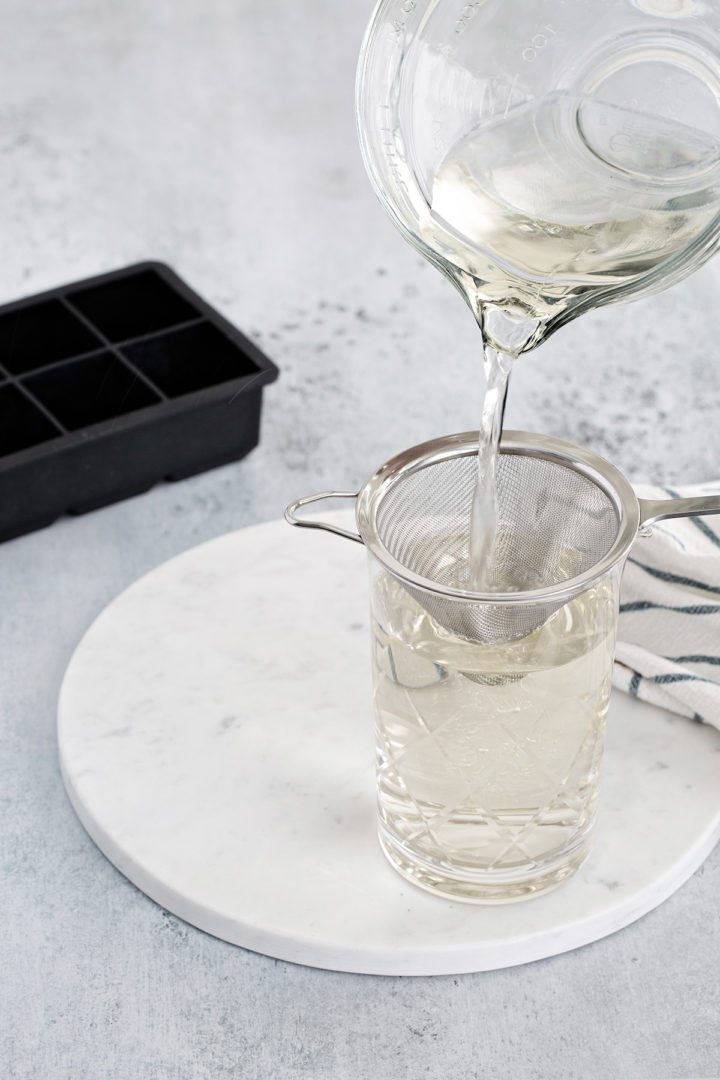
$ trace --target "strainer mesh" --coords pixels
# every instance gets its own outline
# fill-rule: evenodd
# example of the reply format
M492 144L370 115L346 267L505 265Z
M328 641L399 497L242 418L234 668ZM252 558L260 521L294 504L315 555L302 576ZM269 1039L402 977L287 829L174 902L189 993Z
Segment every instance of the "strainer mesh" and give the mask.
M497 479L499 522L492 579L493 589L509 592L549 587L586 572L610 550L619 532L619 516L612 498L591 477L552 459L527 453L501 452L498 460ZM477 474L477 456L465 453L427 464L394 480L383 495L376 511L376 530L382 546L403 568L441 586L471 589L468 579L469 531L473 495ZM482 640L523 636L541 624L559 605L545 604L504 606L490 603L462 602L417 591L417 597L436 619L452 631Z

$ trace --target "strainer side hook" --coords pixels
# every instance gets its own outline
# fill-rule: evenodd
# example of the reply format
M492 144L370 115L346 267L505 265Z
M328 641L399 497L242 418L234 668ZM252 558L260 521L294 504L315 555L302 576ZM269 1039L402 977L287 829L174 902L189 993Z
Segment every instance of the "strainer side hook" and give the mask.
M326 491L297 499L287 506L284 516L287 522L293 526L318 529L330 532L363 544L363 539L358 533L315 518L305 519L297 517L297 511L304 506L327 499L341 498L346 499L357 499L358 492Z

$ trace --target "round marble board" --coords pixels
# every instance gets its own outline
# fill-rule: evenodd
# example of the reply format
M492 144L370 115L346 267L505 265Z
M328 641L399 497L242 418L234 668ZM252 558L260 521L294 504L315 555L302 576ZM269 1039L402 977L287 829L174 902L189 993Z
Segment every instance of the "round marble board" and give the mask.
M575 948L618 930L660 904L696 870L720 836L719 733L615 693L610 713L601 803L592 853L577 875L552 893L521 903L479 907L438 899L409 885L388 866L376 841L365 555L361 545L277 521L229 534L190 550L148 574L114 600L86 633L68 667L59 701L59 752L69 798L89 834L114 865L151 898L186 921L227 941L281 959L328 969L387 975L455 974L515 965ZM352 524L346 511L331 516L337 523Z

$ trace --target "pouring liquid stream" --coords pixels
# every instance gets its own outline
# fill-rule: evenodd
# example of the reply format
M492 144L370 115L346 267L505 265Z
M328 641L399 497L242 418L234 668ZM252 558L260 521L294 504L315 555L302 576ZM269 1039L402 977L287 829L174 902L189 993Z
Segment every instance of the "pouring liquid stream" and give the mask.
M473 310L483 335L486 388L480 427L477 486L473 500L466 587L478 592L509 591L542 586L543 582L507 580L492 556L499 523L495 476L509 372L518 356L539 344L556 326L584 310L631 296L638 280L665 270L670 277L678 260L689 258L695 242L720 227L720 139L673 121L564 92L524 105L505 118L476 126L450 149L434 175L430 214L423 231L427 246L437 254Z
M486 382L479 433L477 479L472 502L469 542L468 586L472 591L483 592L493 591L496 569L493 554L499 523L499 514L496 485L497 458L510 373L513 358L486 345L484 351L484 363Z

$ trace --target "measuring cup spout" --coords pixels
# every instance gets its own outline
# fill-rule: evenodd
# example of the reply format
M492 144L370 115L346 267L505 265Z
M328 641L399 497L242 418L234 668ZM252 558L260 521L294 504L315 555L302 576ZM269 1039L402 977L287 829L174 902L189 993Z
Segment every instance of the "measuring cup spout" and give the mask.
M304 506L327 499L341 498L346 499L357 499L358 492L347 492L327 491L300 498L289 504L285 511L285 519L292 525L300 527L319 529L333 533L363 544L362 538L358 533L315 518L304 519L297 516L297 511Z
M645 527L651 525L656 521L668 518L697 516L720 513L720 494L664 500L653 500L639 499L640 515L640 526Z

